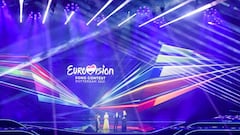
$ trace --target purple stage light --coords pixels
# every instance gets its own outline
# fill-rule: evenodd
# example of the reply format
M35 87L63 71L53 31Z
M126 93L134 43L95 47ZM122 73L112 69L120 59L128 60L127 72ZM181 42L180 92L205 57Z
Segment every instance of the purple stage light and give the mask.
M6 3L5 0L1 0L0 7L1 5L1 9L2 8L6 7Z
M73 16L79 9L79 8L78 4L71 2L73 3L69 3L65 6L65 10L67 18L64 24L65 24L65 25L69 23L69 22Z
M28 19L31 20L38 21L36 20L41 20L42 18L42 14L39 12L35 12L31 11L28 16Z
M159 18L153 21L153 23L159 27L167 22L165 18L166 17L163 17Z
M223 21L222 20L220 17L219 13L218 13L217 9L213 8L209 8L211 9L207 9L204 13L204 17L206 20L208 24L213 25L218 24L222 24Z
M142 16L150 17L152 12L149 7L145 6L140 6L142 7L139 7L137 11L137 15Z
M94 19L94 22L98 23L106 17L102 14L98 16Z
M79 10L79 7L77 3L69 3L65 6L65 10L68 12L73 12L71 11L76 12Z

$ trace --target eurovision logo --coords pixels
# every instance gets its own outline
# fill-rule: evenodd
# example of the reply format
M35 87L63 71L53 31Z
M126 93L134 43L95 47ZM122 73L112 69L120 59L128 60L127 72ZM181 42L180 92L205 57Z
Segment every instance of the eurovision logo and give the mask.
M68 65L67 70L67 75L70 76L75 76L75 82L78 83L105 83L106 77L113 76L114 74L114 69L112 68L107 67L104 65L103 65L100 67L98 67L94 64L90 65L88 65L85 67L76 66L72 65Z

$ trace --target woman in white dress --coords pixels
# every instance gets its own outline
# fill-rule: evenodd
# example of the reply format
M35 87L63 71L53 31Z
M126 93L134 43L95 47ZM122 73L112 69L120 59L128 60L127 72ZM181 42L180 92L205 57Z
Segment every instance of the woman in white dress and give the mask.
M107 112L105 112L104 117L103 130L104 134L105 133L109 132L109 116Z

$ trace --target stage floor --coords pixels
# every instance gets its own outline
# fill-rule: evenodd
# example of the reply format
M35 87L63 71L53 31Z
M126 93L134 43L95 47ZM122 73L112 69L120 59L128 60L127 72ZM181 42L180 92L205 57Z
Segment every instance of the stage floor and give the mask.
M218 133L219 134L227 134L231 133L232 135L239 134L240 134L240 121L223 121L216 120L214 121L205 121L189 123L184 121L144 121L138 122L140 121L128 121L127 126L127 132L123 132L121 131L121 127L119 124L118 128L118 132L113 131L113 125L114 124L110 123L110 129L107 133L102 130L98 132L95 131L95 122L93 121L62 121L54 123L45 121L46 122L20 122L23 124L27 127L34 130L35 131L40 129L56 131L61 131L66 133L83 134L169 134L180 135L184 134L195 135L203 134L205 135Z
M94 121L60 121L55 123L46 121L44 122L20 122L23 124L28 127L37 128L59 130L70 132L81 133L105 133L101 128L99 132L96 132L95 123ZM128 121L127 124L127 132L125 132L127 135L127 133L131 133L142 134L140 133L150 134L155 133L160 131L178 126L179 126L185 123L184 121L138 121ZM110 129L108 133L124 133L124 132L121 131L121 123L119 123L117 132L113 130L113 123L110 123ZM103 125L99 126L102 127L103 127Z

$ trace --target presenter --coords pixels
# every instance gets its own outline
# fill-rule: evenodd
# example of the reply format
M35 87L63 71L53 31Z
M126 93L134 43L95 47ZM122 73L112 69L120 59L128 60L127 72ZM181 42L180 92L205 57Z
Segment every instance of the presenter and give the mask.
M109 116L107 112L105 112L104 117L103 130L104 133L108 133L109 131Z
M123 110L122 119L122 132L126 132L127 130L127 114L125 110Z
M117 132L118 123L119 119L119 115L118 112L116 112L114 118L114 132Z
M97 118L95 118L96 128L96 132L99 132L100 126L100 115L98 114L97 113L95 117Z

